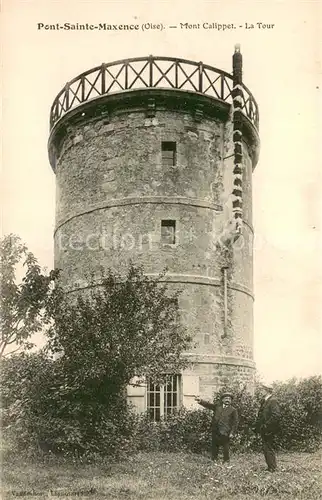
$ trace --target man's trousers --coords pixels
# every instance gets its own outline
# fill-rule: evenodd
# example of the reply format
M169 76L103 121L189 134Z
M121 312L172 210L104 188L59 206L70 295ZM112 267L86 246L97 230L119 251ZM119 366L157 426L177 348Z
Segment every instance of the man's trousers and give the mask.
M217 461L219 453L219 448L222 447L223 449L223 458L224 462L229 462L230 458L230 441L229 436L221 435L219 435L213 432L212 437L212 459Z
M271 472L276 471L277 465L276 461L276 457L274 441L274 437L275 436L262 434L261 436L262 440L263 451L266 463L268 467L268 468Z

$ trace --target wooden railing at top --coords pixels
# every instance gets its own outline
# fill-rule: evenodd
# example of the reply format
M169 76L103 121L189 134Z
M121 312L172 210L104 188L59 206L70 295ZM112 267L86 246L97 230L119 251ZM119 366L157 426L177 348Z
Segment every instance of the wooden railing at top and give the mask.
M149 56L116 61L98 66L83 73L66 84L56 97L51 108L50 117L50 128L54 127L58 120L70 110L87 101L107 94L116 93L134 89L156 88L176 89L200 93L232 104L233 77L228 73L205 64L178 58ZM258 106L253 96L246 86L242 85L243 93L242 111L257 129L259 120Z

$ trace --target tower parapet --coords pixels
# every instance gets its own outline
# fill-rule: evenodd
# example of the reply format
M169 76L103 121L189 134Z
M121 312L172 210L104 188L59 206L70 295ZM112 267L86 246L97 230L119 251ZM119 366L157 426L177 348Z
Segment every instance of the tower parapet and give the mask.
M258 106L252 94L241 81L241 67L237 69L238 63L235 67L233 76L224 71L200 62L196 62L180 58L162 57L151 56L120 60L101 65L82 73L66 84L56 97L50 110L50 127L53 128L61 118L69 112L77 108L78 113L82 111L81 105L102 97L140 89L174 89L208 96L228 104L232 104L234 82L240 81L243 91L241 111L258 130L259 117Z

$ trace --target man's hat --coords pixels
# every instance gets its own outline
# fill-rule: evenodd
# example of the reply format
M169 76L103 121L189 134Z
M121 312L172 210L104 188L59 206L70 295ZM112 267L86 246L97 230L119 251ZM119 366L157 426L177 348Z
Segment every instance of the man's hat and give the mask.
M225 398L226 397L231 397L229 398L233 399L233 394L229 392L224 392L223 394L222 392L220 399L221 397L221 400Z

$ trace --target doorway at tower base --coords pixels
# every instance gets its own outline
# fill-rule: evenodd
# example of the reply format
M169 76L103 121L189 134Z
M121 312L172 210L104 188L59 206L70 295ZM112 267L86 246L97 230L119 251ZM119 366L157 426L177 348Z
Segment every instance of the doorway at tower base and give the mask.
M239 364L233 364L233 360L229 359L226 363L194 363L191 368L178 375L169 377L168 383L164 385L153 384L148 381L138 383L137 379L133 379L131 384L127 388L127 400L133 406L137 413L149 412L152 420L157 420L170 414L183 407L189 410L195 410L201 408L195 400L196 395L208 400L212 400L217 392L221 389L231 390L232 388L237 386L249 393L253 394L254 388L255 364L250 360L238 360Z

